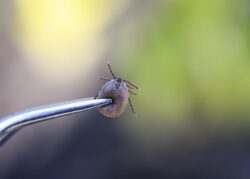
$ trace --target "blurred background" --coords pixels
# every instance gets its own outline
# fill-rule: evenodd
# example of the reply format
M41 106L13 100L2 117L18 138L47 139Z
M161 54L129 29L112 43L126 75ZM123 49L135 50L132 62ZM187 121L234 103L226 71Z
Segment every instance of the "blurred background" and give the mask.
M69 100L95 96L104 82L99 80L97 76L111 77L105 61L110 61L116 75L131 81L141 88L139 96L130 96L138 116L134 116L129 106L124 115L116 119L106 119L94 109L27 127L21 131L0 148L0 179L25 178L63 178L91 178L95 179L130 178L250 178L250 60L250 0L208 0L204 1L194 0L143 0L137 1L123 0L0 0L0 117L27 108Z

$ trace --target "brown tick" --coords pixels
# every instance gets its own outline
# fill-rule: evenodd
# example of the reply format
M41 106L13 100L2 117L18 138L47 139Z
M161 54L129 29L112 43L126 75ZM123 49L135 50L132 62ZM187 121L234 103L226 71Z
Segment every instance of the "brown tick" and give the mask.
M108 67L113 79L109 79L104 77L98 77L102 80L108 81L102 86L102 88L101 89L95 98L110 98L112 99L112 103L106 106L99 107L97 108L100 113L107 117L111 118L115 118L121 115L126 109L128 102L129 102L131 108L134 114L136 114L132 105L131 101L129 97L129 93L133 94L134 95L138 95L132 90L135 90L139 89L137 86L130 82L121 78L115 76L111 68L111 66L108 62Z

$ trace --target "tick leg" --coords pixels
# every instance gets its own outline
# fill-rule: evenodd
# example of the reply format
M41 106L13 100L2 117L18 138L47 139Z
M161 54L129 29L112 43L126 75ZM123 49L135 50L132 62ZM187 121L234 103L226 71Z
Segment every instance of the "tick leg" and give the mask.
M112 70L111 66L109 62L107 62L108 67L111 74L114 79L116 79L115 75Z
M131 86L125 82L128 88L134 90L135 88Z
M135 89L139 89L139 87L138 87L129 81L127 80L123 80L127 85L134 88Z
M135 110L134 109L131 101L130 98L128 98L130 105L131 108L133 113L136 114Z
M136 95L137 95L139 94L132 91L133 90L128 90L131 94Z
M110 79L105 77L98 76L99 79L106 81L110 81Z
M127 87L131 90L137 90L137 89L133 87L126 83Z

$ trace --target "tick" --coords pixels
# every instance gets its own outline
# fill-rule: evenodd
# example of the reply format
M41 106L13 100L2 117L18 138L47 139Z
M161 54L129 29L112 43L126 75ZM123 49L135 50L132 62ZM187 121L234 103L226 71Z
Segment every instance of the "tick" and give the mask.
M119 77L116 77L112 70L111 66L108 62L108 68L113 78L111 79L104 77L99 77L99 79L106 81L107 81L102 87L101 89L95 98L97 99L100 98L110 98L112 99L112 103L106 106L98 107L97 110L102 114L107 117L111 118L115 118L121 115L126 110L128 102L134 114L136 114L131 101L129 97L129 93L134 95L138 95L137 94L134 90L138 90L139 88L128 80L125 80Z

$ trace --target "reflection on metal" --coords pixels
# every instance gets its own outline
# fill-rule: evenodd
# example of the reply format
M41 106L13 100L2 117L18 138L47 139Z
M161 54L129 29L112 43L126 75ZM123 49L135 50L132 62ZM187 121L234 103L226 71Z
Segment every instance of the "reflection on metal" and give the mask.
M0 145L2 145L14 134L20 129L25 126L28 125L58 117L67 115L79 112L85 110L102 106L112 103L112 99L101 99L86 98L77 100L58 103L45 106L37 107L29 109L19 112L15 113L0 119Z

